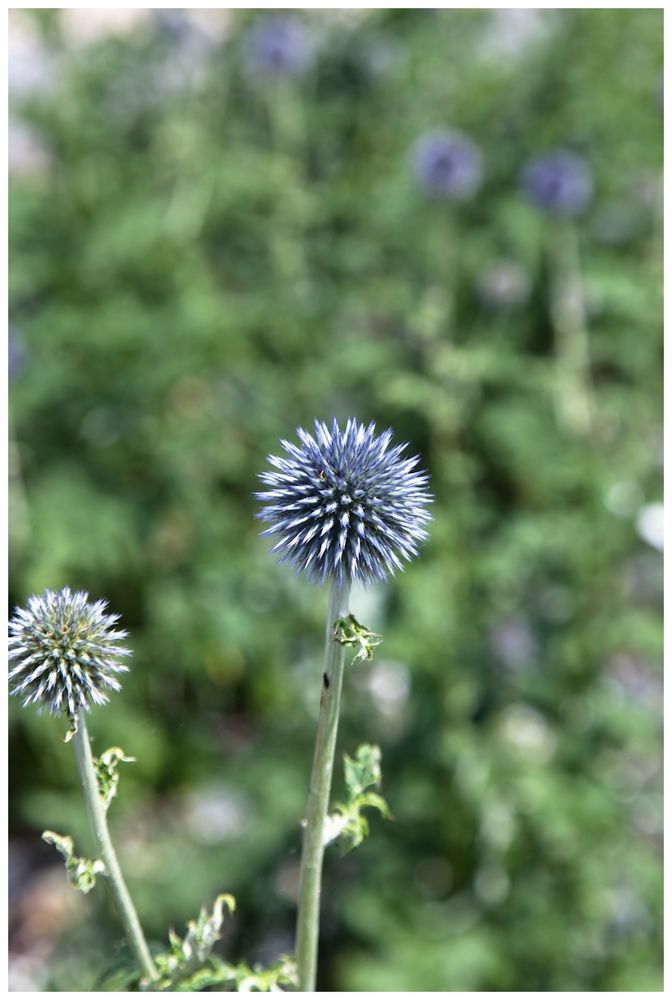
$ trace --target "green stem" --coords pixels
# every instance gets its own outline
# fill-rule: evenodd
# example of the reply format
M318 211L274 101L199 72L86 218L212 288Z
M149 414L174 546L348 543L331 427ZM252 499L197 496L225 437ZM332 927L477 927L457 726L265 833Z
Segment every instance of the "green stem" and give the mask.
M662 278L664 223L664 171L661 170L655 180L655 193L654 197L652 231L650 242L650 250L649 254L656 276Z
M315 992L320 909L321 878L324 849L324 823L328 808L334 761L344 666L344 647L335 641L333 634L336 620L346 613L350 587L348 583L341 586L332 581L330 592L326 631L324 669L316 740L308 803L301 864L296 944L299 990L309 992Z
M309 197L304 165L306 142L306 132L300 95L290 81L280 81L269 95L269 111L271 135L273 182L275 186L275 214L269 229L269 245L272 267L281 285L285 286L300 297L306 294L308 271L304 248L304 236L308 220L307 214Z
M432 208L433 215L427 222L427 234L425 242L425 266L427 286L420 300L416 315L416 326L422 343L428 351L428 360L432 360L431 352L439 344L446 345L452 341L454 333L455 292L458 284L459 254L455 223L451 210L448 206L444 212Z
M123 877L109 833L105 810L100 798L98 784L83 710L79 710L73 740L83 791L98 852L105 865L107 877L129 942L136 956L144 977L153 983L158 977L137 914Z
M577 234L571 223L558 224L552 236L551 252L553 272L551 280L550 311L555 335L557 375L556 384L556 406L559 422L571 432L580 434L590 432L592 416L592 393L589 344L580 268Z

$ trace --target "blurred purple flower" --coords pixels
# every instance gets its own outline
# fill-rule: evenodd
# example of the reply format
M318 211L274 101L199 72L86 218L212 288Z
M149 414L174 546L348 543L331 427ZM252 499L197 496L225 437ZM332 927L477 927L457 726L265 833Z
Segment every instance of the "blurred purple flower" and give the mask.
M169 9L152 9L153 18L158 32L166 38L175 41L179 41L189 34L192 26L191 25L189 16L185 10L177 8Z
M10 381L20 376L25 366L27 355L27 351L22 337L15 328L10 327L8 338L8 373Z
M570 216L580 214L587 206L593 194L593 180L591 172L585 160L570 151L557 150L539 156L530 161L524 169L521 178L522 189L527 198L549 214Z
M419 185L431 196L442 199L463 201L474 195L479 186L482 176L482 159L479 151L469 138L457 131L437 130L425 134L414 145L412 154L414 174Z
M310 70L314 57L314 41L312 33L302 22L292 16L278 17L266 18L254 26L247 41L247 62L251 71L269 75L285 76L299 78Z
M624 647L614 652L605 663L605 679L608 686L621 695L628 704L636 704L652 710L662 709L663 681L661 672L654 663Z
M539 648L537 640L529 625L525 619L518 617L511 617L498 621L491 630L489 638L490 647L495 656L506 668L516 671L532 664L537 658L539 654Z
M524 303L529 298L531 283L528 273L515 261L503 260L492 261L478 276L476 283L476 290L481 303L489 309L502 311L514 308Z

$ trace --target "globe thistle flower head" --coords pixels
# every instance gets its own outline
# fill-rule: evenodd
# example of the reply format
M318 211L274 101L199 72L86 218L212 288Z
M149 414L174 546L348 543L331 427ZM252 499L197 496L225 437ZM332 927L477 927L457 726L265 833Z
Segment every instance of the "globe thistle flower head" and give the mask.
M522 189L527 198L544 211L557 216L571 216L580 214L587 206L593 194L593 180L591 172L585 160L573 153L565 150L557 150L540 156L530 161L523 171L521 181Z
M432 197L446 200L465 201L475 193L480 185L482 176L482 160L480 152L471 140L458 131L439 130L427 133L415 143L412 153L412 162L414 174L420 187Z
M283 76L293 78L298 78L306 74L312 66L314 55L314 47L312 34L307 27L294 17L268 17L254 26L247 41L247 63L251 72L271 76Z
M271 551L319 584L331 579L339 584L357 581L366 584L383 579L418 554L418 543L428 537L424 527L432 518L426 508L432 499L427 490L428 476L416 469L419 457L403 457L407 444L390 447L393 432L389 429L377 437L373 421L367 427L351 418L342 430L334 419L331 428L316 420L314 436L298 427L299 445L281 441L287 457L269 456L268 461L276 470L262 473L259 478L271 489L255 494L265 505L257 517L272 524L261 535L275 535L278 540Z
M129 669L119 660L130 655L130 651L120 644L128 632L112 628L120 616L105 613L106 602L101 600L91 603L86 592L72 592L66 587L59 591L46 590L43 596L31 596L26 609L17 608L9 624L9 660L16 663L10 670L11 693L22 697L24 707L35 703L57 716L64 709L72 720L80 709L90 710L90 703L102 704L108 701L107 690L119 691L121 686L116 675Z

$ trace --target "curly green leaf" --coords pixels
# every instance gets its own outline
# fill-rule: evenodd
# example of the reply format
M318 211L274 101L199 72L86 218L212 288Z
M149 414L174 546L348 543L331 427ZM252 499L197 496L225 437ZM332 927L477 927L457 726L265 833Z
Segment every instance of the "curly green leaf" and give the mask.
M177 990L201 988L208 986L227 986L229 991L244 992L282 992L295 990L299 986L295 959L289 956L283 956L267 969L258 966L250 967L245 962L234 965L212 956L209 961L209 968L202 969L176 987ZM189 981L189 988L185 985Z
M382 637L359 623L352 613L337 619L335 625L333 636L336 642L344 646L355 648L355 655L352 662L372 660L374 650L382 641Z
M86 894L95 886L97 875L106 875L106 870L103 861L99 859L91 860L78 857L74 853L74 846L72 838L68 836L62 836L52 831L44 831L41 838L47 843L54 846L64 858L66 871L69 880L75 888Z
M371 789L380 785L382 779L380 748L374 745L364 744L359 747L355 758L344 755L345 782L348 795L348 802L336 804L334 813L326 817L323 832L325 845L338 839L344 852L359 846L369 833L368 819L361 813L364 808L374 808L385 818L392 818L389 808L383 797Z
M159 977L158 985L160 989L183 990L193 988L185 984L198 981L200 989L202 979L209 970L201 968L209 957L213 946L220 937L220 932L224 919L224 908L231 914L235 911L236 903L234 897L228 894L221 894L215 901L211 915L202 907L197 919L187 922L187 934L181 939L173 930L169 931L170 950L156 956L155 962Z
M94 758L94 765L99 791L99 796L105 810L107 810L113 798L118 794L119 774L118 767L121 762L134 762L135 758L126 756L120 747L112 747L102 753L99 758Z

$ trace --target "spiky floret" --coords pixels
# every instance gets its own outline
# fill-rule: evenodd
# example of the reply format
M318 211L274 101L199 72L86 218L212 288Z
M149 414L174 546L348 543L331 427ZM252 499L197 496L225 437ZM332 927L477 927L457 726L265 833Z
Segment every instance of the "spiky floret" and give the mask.
M16 661L9 674L11 693L23 697L23 707L36 703L55 715L64 709L72 719L80 708L89 710L90 702L101 704L108 701L106 689L117 691L122 687L115 675L128 669L119 659L131 655L130 650L119 644L127 637L127 631L112 628L120 616L104 613L108 603L102 600L90 603L86 592L72 592L67 586L59 591L46 590L43 596L31 596L26 610L18 607L9 623L9 660Z
M389 448L393 433L389 429L377 437L373 421L367 427L350 418L342 431L334 419L331 428L316 420L314 437L301 428L296 429L300 445L281 441L287 457L268 456L268 460L277 471L261 473L260 480L272 489L254 495L266 504L257 517L273 523L261 535L278 535L277 542L271 551L280 553L280 562L288 562L316 583L331 579L341 584L347 581L370 582L383 579L418 554L417 543L428 537L424 527L432 518L426 508L432 498L427 491L428 475L415 470L420 458L403 457L406 443Z

